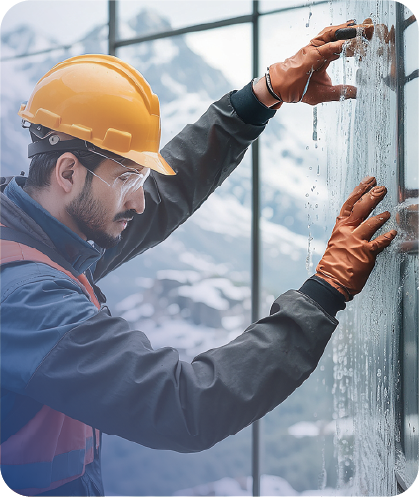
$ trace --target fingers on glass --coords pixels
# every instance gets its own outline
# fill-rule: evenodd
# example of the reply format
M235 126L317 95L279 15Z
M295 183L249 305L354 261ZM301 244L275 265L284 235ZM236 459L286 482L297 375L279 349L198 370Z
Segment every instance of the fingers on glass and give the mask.
M378 254L383 251L386 247L390 245L390 244L396 236L398 231L394 230L390 231L377 237L377 238L370 242L370 247L372 252L376 254Z
M371 213L375 208L382 200L387 193L387 189L383 186L376 186L370 190L363 195L354 205L352 211L351 217L355 219L366 219Z
M345 217L349 216L352 212L355 203L369 190L376 185L376 181L375 177L369 176L362 180L360 184L356 187L343 205L340 212L340 216Z
M372 217L364 221L355 231L358 237L364 240L370 241L372 237L376 232L379 229L388 221L391 216L389 211L380 214Z
M328 60L331 59L335 60L337 59L336 55L341 53L343 48L344 40L338 40L340 41L335 41L327 43L321 46L317 47L317 49L321 56Z

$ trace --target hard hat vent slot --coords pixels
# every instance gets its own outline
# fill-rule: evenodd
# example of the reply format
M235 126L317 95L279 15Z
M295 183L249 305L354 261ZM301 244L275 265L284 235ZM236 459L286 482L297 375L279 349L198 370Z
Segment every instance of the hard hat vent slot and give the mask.
M113 150L120 152L128 152L130 149L132 134L111 128L109 128L106 133L105 137L102 144L102 148Z
M52 112L42 108L38 108L36 112L35 117L35 122L37 122L41 123L45 126L51 128L56 129L60 126L61 120L60 116Z
M68 134L72 135L84 140L91 140L92 136L92 128L90 128L86 127L86 126L73 124L72 126L71 124L71 129L69 129Z

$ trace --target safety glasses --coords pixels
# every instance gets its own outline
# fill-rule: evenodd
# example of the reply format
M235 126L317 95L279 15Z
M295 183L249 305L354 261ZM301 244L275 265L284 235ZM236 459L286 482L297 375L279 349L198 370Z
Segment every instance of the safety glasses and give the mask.
M128 159L118 156L112 157L110 153L106 154L98 151L94 146L90 147L86 146L87 150L106 159L110 159L127 170L118 176L110 183L97 174L89 169L86 168L91 174L99 179L111 188L120 190L122 195L129 193L134 192L143 187L146 180L150 174L150 169L144 167L139 171L129 167L122 162Z
M99 179L108 186L115 189L116 188L121 189L122 193L126 193L135 191L144 186L144 184L150 173L150 169L145 168L143 169L147 171L144 174L143 170L140 172L128 169L128 171L123 173L115 178L111 183L107 181L97 174L90 170L91 169L86 168L91 174Z

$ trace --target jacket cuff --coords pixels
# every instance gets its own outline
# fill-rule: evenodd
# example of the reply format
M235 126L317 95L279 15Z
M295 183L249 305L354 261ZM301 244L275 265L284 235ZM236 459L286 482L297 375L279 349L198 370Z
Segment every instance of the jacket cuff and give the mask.
M337 311L346 309L345 297L341 293L323 279L314 275L307 280L301 287L299 291L307 295L316 302L331 316L336 316Z
M258 100L253 92L252 85L252 81L238 91L234 91L230 97L231 103L237 114L244 123L255 125L266 125L270 118L271 118L275 115L276 111L266 106Z

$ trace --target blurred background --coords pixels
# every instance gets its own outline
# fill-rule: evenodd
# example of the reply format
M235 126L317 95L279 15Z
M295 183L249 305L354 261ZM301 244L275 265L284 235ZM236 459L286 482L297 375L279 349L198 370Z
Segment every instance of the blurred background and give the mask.
M235 172L184 225L166 241L112 273L99 284L107 296L110 309L147 334L154 348L169 346L178 348L182 359L190 362L197 353L226 343L244 331L252 321L268 313L274 298L291 288L298 288L313 271L325 248L341 203L363 177L372 174L390 190L382 208L393 213L388 230L397 224L398 240L382 255L364 292L336 317L341 321L315 372L295 393L257 424L197 455L147 449L117 437L103 435L103 473L106 495L394 495L411 487L418 470L418 278L417 237L418 158L418 24L409 8L394 1L378 1L212 0L181 1L137 0L44 1L30 0L13 5L4 15L1 27L1 175L6 176L28 171L27 144L30 138L16 114L21 102L27 100L37 80L57 62L82 53L111 53L130 63L144 75L161 101L162 145L204 112L210 103L264 73L268 65L292 55L327 25L371 17L378 28L363 57L342 57L329 67L333 82L358 85L358 99L311 106L284 104ZM393 40L379 35L384 25L397 27Z

